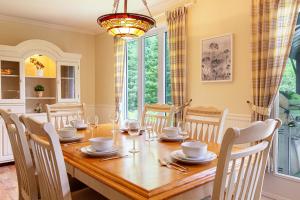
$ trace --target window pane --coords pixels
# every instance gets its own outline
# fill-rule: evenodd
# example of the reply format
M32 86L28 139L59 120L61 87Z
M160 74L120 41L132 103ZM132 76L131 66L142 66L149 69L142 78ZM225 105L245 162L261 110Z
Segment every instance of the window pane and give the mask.
M168 104L172 104L171 89L171 85L170 68L170 62L169 51L168 40L167 33L165 33L165 103Z
M61 98L64 99L74 99L75 97L75 67L73 66L68 66L62 65L61 68Z
M138 43L135 39L131 41L127 42L127 118L130 119L137 119L138 115Z
M279 98L279 116L283 123L278 132L278 172L288 175L295 176L300 178L300 105L300 83L300 75L299 64L300 60L296 60L289 58L283 75L282 80L279 91L280 91Z
M144 60L145 64L144 75L144 102L150 104L157 103L158 101L158 37L159 36L155 35L154 36L146 37L144 40Z

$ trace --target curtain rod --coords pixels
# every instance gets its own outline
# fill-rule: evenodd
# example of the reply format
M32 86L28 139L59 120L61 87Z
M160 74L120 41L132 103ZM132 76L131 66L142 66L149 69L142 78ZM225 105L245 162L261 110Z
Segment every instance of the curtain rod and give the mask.
M189 7L190 7L196 3L196 1L194 0L188 3L183 4L183 6L188 8ZM163 13L158 14L153 17L154 18L156 19L165 15L165 12L161 12Z

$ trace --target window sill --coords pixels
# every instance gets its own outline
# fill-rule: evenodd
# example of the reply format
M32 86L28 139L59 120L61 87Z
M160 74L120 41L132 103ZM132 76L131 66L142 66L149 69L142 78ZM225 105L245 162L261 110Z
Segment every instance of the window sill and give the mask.
M278 173L278 172L273 173L269 174L279 178L294 182L299 183L300 183L300 178L287 175Z

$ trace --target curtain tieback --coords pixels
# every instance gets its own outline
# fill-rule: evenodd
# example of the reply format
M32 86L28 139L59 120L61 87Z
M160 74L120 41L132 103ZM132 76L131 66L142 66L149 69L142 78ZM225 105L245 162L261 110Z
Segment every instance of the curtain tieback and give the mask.
M246 102L249 104L251 110L261 115L268 116L269 116L271 112L271 108L269 107L258 106L249 101Z

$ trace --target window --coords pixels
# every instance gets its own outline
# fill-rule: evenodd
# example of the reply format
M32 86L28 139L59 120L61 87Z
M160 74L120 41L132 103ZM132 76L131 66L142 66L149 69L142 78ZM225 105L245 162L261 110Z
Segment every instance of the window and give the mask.
M288 59L279 90L279 117L283 122L282 126L278 131L278 152L277 156L278 160L277 166L277 171L278 173L299 178L300 178L300 51L300 47L298 42L300 39L300 34L299 30L300 21L298 16L298 20L290 54Z
M127 41L127 50L126 57L127 62L126 66L125 103L124 110L125 108L125 118L132 119L138 119L142 111L143 106L146 102L150 104L157 103L166 103L171 104L170 71L169 53L167 41L167 34L165 29L156 29L140 38Z

